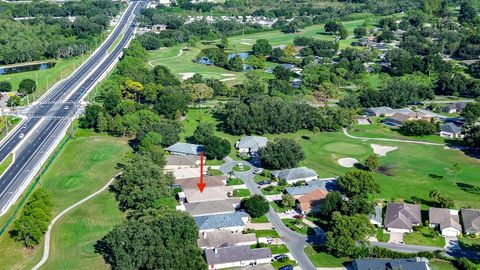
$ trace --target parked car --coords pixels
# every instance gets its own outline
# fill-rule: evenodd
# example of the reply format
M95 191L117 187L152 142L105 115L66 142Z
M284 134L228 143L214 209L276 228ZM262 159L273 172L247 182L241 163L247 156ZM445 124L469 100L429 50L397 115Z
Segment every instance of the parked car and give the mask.
M289 257L285 254L281 254L274 257L274 259L278 261L286 258L287 260L288 258Z
M271 184L271 181L267 180L263 180L258 183L260 185L267 185Z
M279 270L292 270L295 268L291 265L285 265L287 266L280 267Z
M258 174L263 172L265 170L262 168L257 168L254 172L254 174Z
M285 210L284 213L287 214L291 214L295 213L295 211L291 209L289 210Z
M303 215L297 214L299 215L294 215L293 218L296 219L303 219L304 217L304 215Z

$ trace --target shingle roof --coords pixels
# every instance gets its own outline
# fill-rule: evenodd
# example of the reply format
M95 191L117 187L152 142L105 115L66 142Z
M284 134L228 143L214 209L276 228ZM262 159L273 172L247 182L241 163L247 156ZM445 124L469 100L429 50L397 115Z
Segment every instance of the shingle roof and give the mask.
M392 115L397 113L408 114L413 112L412 110L407 108L399 109L393 109L389 107L372 107L367 109L377 115Z
M321 189L329 191L333 191L338 190L338 187L337 180L334 178L326 180L325 179L321 180L314 180L307 183L308 186L315 186L320 188Z
M254 233L244 234L241 232L237 233L233 233L229 231L225 230L218 231L214 231L210 232L199 233L199 238L197 241L198 246L201 248L222 247L229 246L234 246L240 244L252 242L256 242L256 236Z
M267 142L267 138L266 137L254 136L243 136L239 141L237 145L237 148L250 148L250 151L256 152L257 151L261 148L266 146Z
M233 188L228 186L218 187L208 187L208 186L204 188L203 192L201 192L197 189L190 189L184 190L184 192L187 202L191 203L198 202L213 201L224 200L229 198L227 194L233 192Z
M357 259L352 262L355 270L391 270L395 269L410 270L428 270L429 268L425 259L421 261L414 258L415 259Z
M194 166L199 162L199 157L197 156L177 155L171 155L166 158L166 165L173 165Z
M205 250L205 256L208 264L210 265L228 263L241 261L258 260L258 259L271 258L272 256L270 249L268 248L251 249L249 246L236 246L234 247L226 247L222 248Z
M440 229L442 230L446 228L453 228L459 230L457 231L461 231L461 227L458 214L452 214L452 212L450 209L440 208L431 207L430 209L429 207L429 220L430 224L438 224L440 225Z
M462 220L464 229L465 232L470 233L480 233L480 210L474 209L461 209Z
M378 205L376 205L374 211L374 213L369 216L369 219L378 223L378 224L382 224L382 206Z
M449 122L440 126L440 130L443 132L454 133L458 133L462 131L462 128L451 122Z
M172 153L178 153L188 155L199 155L201 151L202 152L204 147L201 145L186 143L180 142L178 142L166 148L166 150Z
M311 177L317 177L318 175L315 171L306 167L297 167L299 168L286 169L282 170L272 171L272 175L280 179L284 179L288 181L291 180L303 179Z
M222 214L216 215L200 216L194 217L195 221L199 228L199 230L217 229L233 227L244 226L245 224L241 218L250 216L244 212L236 212L234 213Z
M225 186L226 182L228 178L227 176L209 176L205 175L203 178L204 183L209 187L218 187ZM199 183L199 177L195 177L191 178L175 179L175 183L181 186L184 190L191 189L197 189L197 183Z
M402 123L406 121L411 118L410 116L405 114L399 113L395 113L395 114L391 116L386 119L385 120L385 121L389 121L398 123Z
M317 188L317 189L314 190L303 196L298 199L300 205L300 209L303 211L309 211L313 209L315 207L327 196L328 192Z
M421 214L419 205L410 204L406 204L388 203L387 207L385 219L385 227L391 228L411 230L414 224L421 223Z
M222 213L235 212L235 205L239 204L241 200L238 198L232 198L232 199L213 201L202 202L190 203L185 203L184 205L186 212L193 216L209 215Z
M313 186L298 186L296 187L289 187L285 188L286 193L287 193L293 196L299 195L303 195L308 193L317 189L319 189L319 187Z

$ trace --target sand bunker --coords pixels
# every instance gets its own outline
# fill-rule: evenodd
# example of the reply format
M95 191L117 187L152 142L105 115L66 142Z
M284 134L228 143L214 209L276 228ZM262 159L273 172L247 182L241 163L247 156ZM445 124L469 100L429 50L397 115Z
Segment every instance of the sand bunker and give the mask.
M373 149L374 153L380 156L386 156L387 153L393 151L397 149L399 147L385 146L375 144L371 144L371 146Z
M355 164L358 163L358 160L354 158L342 158L338 160L339 165L341 165L343 167L350 168L354 167Z
M235 80L235 78L226 78L219 80L223 82L225 81L228 81Z
M228 77L235 76L235 74L223 73L225 74L219 74L222 76Z
M182 80L186 80L193 77L196 74L192 72L188 72L186 73L179 73L180 77L181 75Z
M240 44L245 45L254 45L252 43L246 42L240 42Z

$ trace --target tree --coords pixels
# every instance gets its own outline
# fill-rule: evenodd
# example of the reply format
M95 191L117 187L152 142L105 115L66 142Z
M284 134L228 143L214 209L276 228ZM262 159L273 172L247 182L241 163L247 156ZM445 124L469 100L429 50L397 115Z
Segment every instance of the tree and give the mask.
M264 196L256 194L248 198L243 199L242 202L242 206L246 211L252 218L256 218L261 216L265 214L269 211L269 207L270 207L268 202L265 198Z
M221 44L220 42L219 47L223 49L227 49L229 45L229 42L228 37L224 36L221 39Z
M10 82L8 81L1 81L0 84L0 92L11 92L12 88L12 86Z
M368 199L368 197L362 194L358 195L353 196L347 201L342 205L342 214L348 215L350 216L356 214L360 214L369 215L373 213L375 208L375 203Z
M12 95L7 101L7 106L10 107L14 107L19 106L21 102L21 98L17 95Z
M365 161L364 166L370 171L375 171L378 167L378 155L374 154L371 154Z
M480 148L480 126L476 126L471 128L466 132L466 134L464 138L464 142L468 145L475 148Z
M277 65L273 70L273 73L275 77L277 80L281 80L288 81L292 75L292 73L287 69L281 65Z
M239 55L235 55L235 56L231 58L228 62L228 68L233 71L239 72L243 71L243 66L244 64L242 59Z
M460 11L458 17L458 22L464 24L475 24L477 17L477 13L475 9L469 1L463 1L460 7Z
M429 194L429 197L438 203L441 208L453 208L455 204L454 200L448 196L441 193L438 189L435 188L431 190Z
M325 31L326 32L332 34L333 34L340 30L340 26L342 25L333 21L330 21L326 23L324 27Z
M480 102L470 102L472 103L467 103L466 107L464 109L461 114L462 116L466 121L469 125L474 125L477 121L480 116Z
M343 203L343 201L341 193L337 191L332 191L334 192L329 192L323 201L320 209L320 213L322 216L330 218L333 212L340 211L342 207Z
M214 93L213 89L204 84L188 84L184 86L186 90L190 95L191 99L196 102L204 101L204 100L212 98Z
M265 68L266 64L266 62L265 57L258 57L252 54L253 55L250 55L246 58L245 63L246 64L253 67L255 69L261 69Z
M408 120L400 127L399 132L404 135L409 136L423 136L428 135L435 134L438 132L439 128L438 126L431 122L426 120Z
M227 156L230 152L231 150L231 146L228 140L226 139L221 138L217 136L211 136L207 138L206 139L204 143L206 157L210 159L215 159L220 160Z
M281 138L277 138L272 142L268 142L266 147L260 149L259 154L261 160L264 165L269 168L274 169L282 169L295 167L299 162L305 158L304 152L299 144L295 141L291 139Z
M268 41L269 40L263 39L258 39L252 48L252 53L256 56L258 57L265 56L269 55L272 50L272 47Z
M332 217L331 228L326 234L327 238L326 247L329 252L330 253L338 257L355 256L360 248L366 245L367 238L373 235L375 231L374 227L370 223L366 215L356 214L349 216L342 215L338 212L334 212ZM360 243L360 247L356 245Z
M107 118L106 118L104 113L100 111L97 116L96 122L97 122L96 128L98 132L103 133L101 132L106 132L108 129L108 125Z
M103 113L103 108L101 105L95 104L90 104L86 106L84 115L80 118L79 122L81 127L84 128L96 128L97 125L97 121L99 113Z
M361 38L367 35L367 29L364 27L358 27L354 29L354 34L356 38Z
M35 81L30 79L23 79L20 83L19 85L18 92L24 95L33 93L34 92L35 92L37 86L36 85Z
M155 215L148 215L137 218L131 218L116 227L100 240L95 246L96 252L102 254L106 262L110 264L113 269L189 269L198 270L208 268L202 256L202 252L197 246L198 228L194 220L188 213L177 211L167 210L169 211L153 211Z
M288 194L283 194L282 197L282 206L285 207L294 207L296 203L295 204L295 200L292 195Z
M458 174L462 172L463 170L460 164L456 163L454 163L448 168L447 169L447 173L453 176L453 183L456 184L456 182Z
M339 34L341 39L346 39L348 36L348 31L342 24L341 27L339 29Z
M215 128L213 124L211 123L199 123L199 124L196 128L193 134L189 139L188 137L189 142L190 142L198 144L204 144L207 140L209 138L213 136Z
M340 177L337 182L339 186L349 197L353 196L357 194L372 194L377 193L380 191L378 183L375 180L372 173L365 171L355 169L348 172L344 175Z

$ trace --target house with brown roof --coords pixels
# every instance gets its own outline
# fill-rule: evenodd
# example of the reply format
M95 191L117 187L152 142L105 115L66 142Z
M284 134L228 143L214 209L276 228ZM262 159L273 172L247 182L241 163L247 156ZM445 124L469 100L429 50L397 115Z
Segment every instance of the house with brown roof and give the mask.
M318 211L321 205L321 203L326 197L328 193L326 190L318 189L316 189L306 194L298 199L297 208L300 213L305 214L306 214L313 211L314 212Z
M384 222L385 227L388 231L392 232L396 232L407 233L413 231L413 226L417 226L421 224L421 211L419 205L403 203L404 204L393 203L389 203L387 206Z
M463 230L465 234L471 234L480 235L480 210L474 209L465 209L463 208L460 210L462 219L463 226Z
M205 183L207 187L221 187L226 185L226 182L228 177L226 176L209 176L205 175L203 178L203 182ZM194 178L190 178L176 179L175 182L176 184L182 187L183 190L192 189L197 189L197 183L199 183L199 177L192 177Z
M462 229L460 224L459 215L459 210L452 210L443 208L439 208L431 207L429 210L429 221L430 227L433 227L441 231L442 236L457 236L461 234Z

